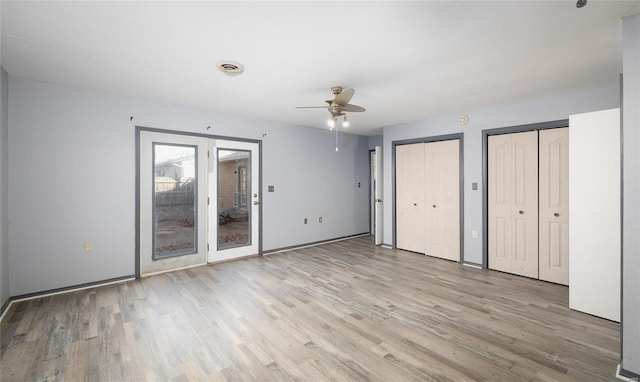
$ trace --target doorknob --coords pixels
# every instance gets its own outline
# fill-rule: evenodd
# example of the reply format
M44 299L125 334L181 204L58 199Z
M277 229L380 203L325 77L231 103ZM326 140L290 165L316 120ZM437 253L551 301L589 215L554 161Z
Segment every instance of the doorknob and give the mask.
M436 205L434 203L433 208L436 208Z
M258 205L259 203L259 201L254 201L253 203L254 205Z
M417 206L417 203L413 203L414 206Z
M554 217L558 217L561 215L558 213L554 213Z
M524 214L524 211L521 210L517 213L521 214Z
M376 199L376 202L382 202L382 199Z

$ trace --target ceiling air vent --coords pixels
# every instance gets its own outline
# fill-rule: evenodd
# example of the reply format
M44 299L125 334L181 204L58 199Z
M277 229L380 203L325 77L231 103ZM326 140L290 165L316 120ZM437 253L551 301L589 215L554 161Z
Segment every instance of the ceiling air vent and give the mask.
M230 61L219 61L216 66L219 70L226 74L230 76L235 76L240 74L244 72L244 66L241 64L236 62Z

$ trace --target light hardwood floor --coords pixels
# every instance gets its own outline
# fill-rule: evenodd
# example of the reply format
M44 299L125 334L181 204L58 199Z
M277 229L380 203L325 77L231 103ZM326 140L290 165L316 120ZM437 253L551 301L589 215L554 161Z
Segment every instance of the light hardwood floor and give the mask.
M384 381L456 381L479 380L502 381L540 380L545 381L613 381L619 354L619 324L568 309L567 287L491 271L480 270L413 253L375 247L369 236L320 246L159 275L140 280L15 303L1 324L1 381L196 381L200 380L255 381L340 381L361 380Z

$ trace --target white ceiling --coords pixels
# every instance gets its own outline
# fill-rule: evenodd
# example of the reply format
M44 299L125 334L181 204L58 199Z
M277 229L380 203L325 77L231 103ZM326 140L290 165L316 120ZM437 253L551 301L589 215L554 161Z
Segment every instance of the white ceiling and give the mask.
M622 65L620 17L640 12L640 1L589 1L586 7L577 10L574 0L562 1L534 1L310 2L151 2L57 2L1 1L1 62L10 75L140 97L211 110L325 129L328 112L322 109L300 110L294 106L319 106L332 97L330 87L336 85L356 88L352 103L367 108L366 113L350 113L351 132L366 135L380 134L382 127L443 114L462 113L482 107L617 84ZM220 59L241 62L247 71L238 77L228 77L215 68Z

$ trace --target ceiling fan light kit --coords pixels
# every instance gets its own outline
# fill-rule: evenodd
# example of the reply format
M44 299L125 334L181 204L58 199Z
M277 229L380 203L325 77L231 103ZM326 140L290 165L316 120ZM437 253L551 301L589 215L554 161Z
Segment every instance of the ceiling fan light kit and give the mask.
M350 104L349 102L355 93L354 89L344 89L340 86L335 86L330 89L335 99L326 100L327 106L319 106L297 107L298 108L324 108L328 110L330 115L327 124L332 131L336 126L338 117L343 117L342 127L346 128L349 127L350 123L347 117L347 112L363 112L367 110L361 106Z

